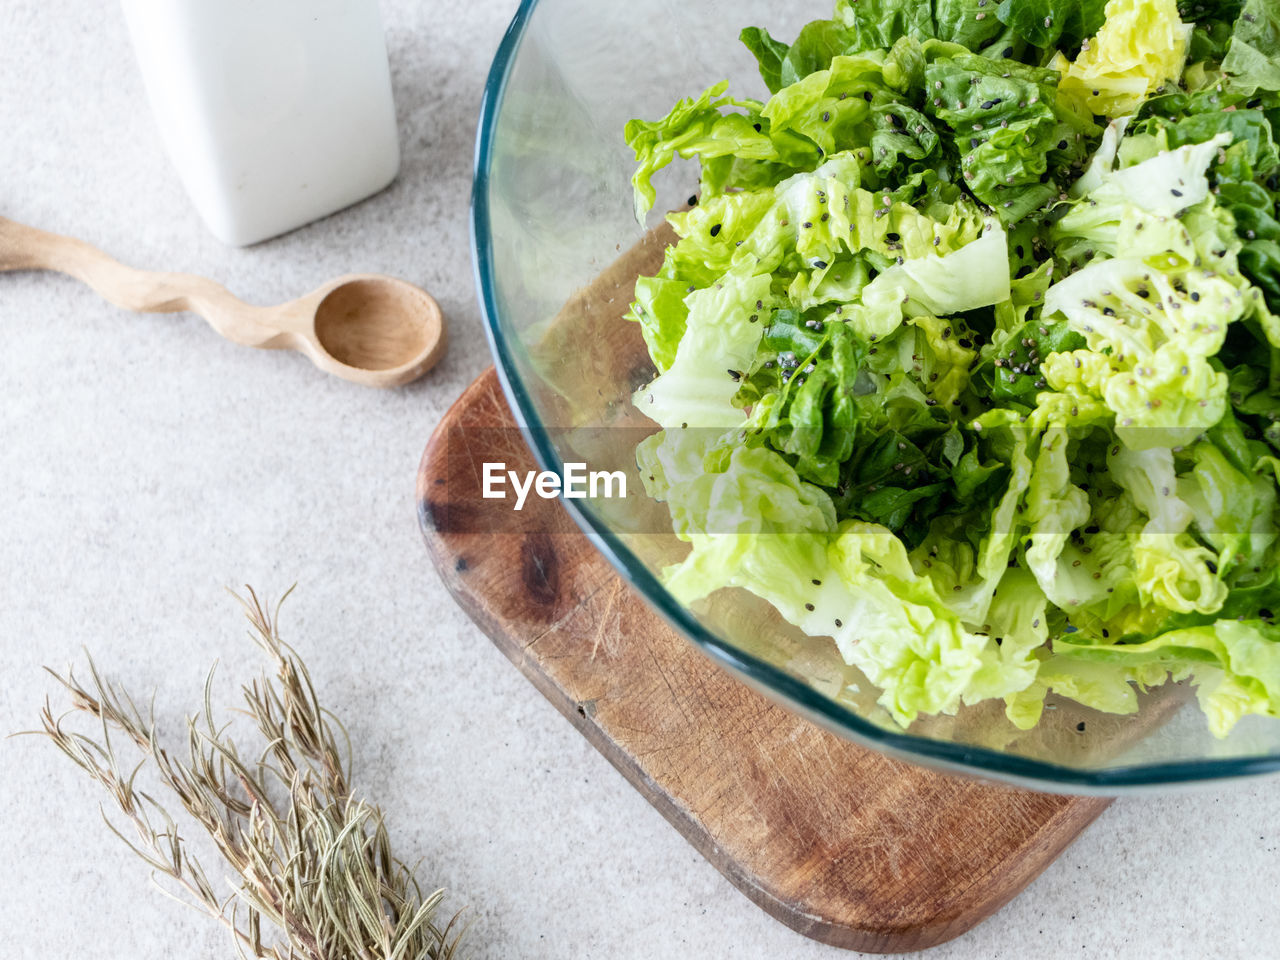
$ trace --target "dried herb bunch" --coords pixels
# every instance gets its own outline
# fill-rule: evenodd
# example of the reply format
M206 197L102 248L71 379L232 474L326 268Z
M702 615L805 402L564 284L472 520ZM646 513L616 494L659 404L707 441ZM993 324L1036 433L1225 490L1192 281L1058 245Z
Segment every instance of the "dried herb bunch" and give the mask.
M88 689L69 672L65 677L50 671L70 692L75 713L88 714L97 720L100 739L69 731L46 703L42 731L114 800L119 815L104 814L108 827L151 867L162 891L209 914L230 929L240 956L281 960L449 960L458 949L457 916L442 927L436 921L444 891L424 895L410 869L393 855L380 809L351 796L349 742L339 721L319 704L307 667L278 634L277 618L250 589L242 602L251 626L251 636L274 664L274 678L265 675L242 689L249 714L268 743L259 757L246 760L224 727L214 723L209 680L205 684L203 712L187 719L186 758L177 760L158 741L152 712L143 713L123 686L105 682L90 659ZM188 849L173 817L161 802L134 786L139 773L148 766L196 823L208 834L233 876L229 895L218 895L204 867ZM131 769L123 763L115 744L122 736L133 742L143 759ZM335 728L342 733L348 759L339 751Z

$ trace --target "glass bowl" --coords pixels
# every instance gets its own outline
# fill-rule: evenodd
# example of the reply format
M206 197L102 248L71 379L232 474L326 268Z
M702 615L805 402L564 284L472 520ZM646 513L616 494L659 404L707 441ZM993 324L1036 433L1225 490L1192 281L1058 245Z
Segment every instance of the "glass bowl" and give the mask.
M677 100L726 78L737 95L765 97L754 59L736 38L742 26L757 25L788 38L807 20L830 14L827 0L787 5L754 0L629 0L524 0L500 46L485 89L477 147L473 203L473 246L480 300L500 378L520 429L544 469L561 473L567 461L628 473L628 497L562 500L565 507L626 581L705 654L758 690L842 736L911 762L1056 792L1112 794L1260 775L1280 769L1280 721L1249 716L1225 740L1212 737L1187 685L1169 684L1141 696L1137 714L1116 717L1051 697L1039 726L1022 732L1006 721L1000 700L963 708L954 716L923 717L904 731L875 703L878 692L857 670L846 665L831 639L805 636L745 590L722 590L690 609L677 602L662 585L661 570L687 549L673 536L666 507L647 499L634 464L636 442L657 428L632 405L631 394L655 375L637 325L624 320L637 274L655 272L667 241L661 212L687 204L699 181L696 162L676 163L657 180L659 199L644 228L635 222L630 181L635 161L622 136L627 119L662 117Z

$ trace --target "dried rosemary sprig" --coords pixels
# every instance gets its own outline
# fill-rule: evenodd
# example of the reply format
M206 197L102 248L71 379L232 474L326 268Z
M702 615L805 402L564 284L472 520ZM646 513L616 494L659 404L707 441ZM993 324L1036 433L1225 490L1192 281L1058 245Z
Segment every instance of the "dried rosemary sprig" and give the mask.
M103 815L110 829L152 868L160 890L211 915L231 930L240 957L283 960L450 960L458 949L457 915L442 928L435 921L444 891L424 895L409 868L392 854L381 810L351 796L348 762L338 750L334 727L347 736L340 723L320 705L305 665L277 633L277 618L250 589L241 601L251 625L251 636L274 663L275 678L262 677L242 689L248 712L268 744L258 759L244 759L225 728L214 724L209 681L205 684L203 713L187 719L187 757L176 761L158 741L152 713L143 714L124 687L104 681L91 660L88 690L69 672L65 677L49 670L70 692L74 709L98 720L100 740L67 730L46 701L42 732L111 796L120 816ZM209 836L234 878L229 896L219 896L200 862L189 852L173 817L160 802L134 785L140 771L148 767ZM113 740L121 735L132 741L143 757L135 768L124 767ZM137 840L125 836L130 824Z

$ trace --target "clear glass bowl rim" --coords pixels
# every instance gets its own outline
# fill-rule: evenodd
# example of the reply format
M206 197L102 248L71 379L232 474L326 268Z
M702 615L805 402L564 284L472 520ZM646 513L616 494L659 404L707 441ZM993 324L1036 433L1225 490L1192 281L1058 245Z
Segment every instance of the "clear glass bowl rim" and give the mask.
M576 500L559 499L564 509L623 579L678 632L710 658L756 688L840 736L907 761L1040 790L1081 794L1111 795L1145 789L1178 787L1280 772L1280 756L1221 758L1089 769L1080 769L963 744L886 730L861 717L765 661L744 652L700 623L604 523ZM518 427L542 469L562 473L563 463L522 381L514 351L521 347L509 343L500 325L488 199L497 128L512 67L540 0L522 0L499 45L484 87L475 149L471 214L472 259L479 304L498 377Z

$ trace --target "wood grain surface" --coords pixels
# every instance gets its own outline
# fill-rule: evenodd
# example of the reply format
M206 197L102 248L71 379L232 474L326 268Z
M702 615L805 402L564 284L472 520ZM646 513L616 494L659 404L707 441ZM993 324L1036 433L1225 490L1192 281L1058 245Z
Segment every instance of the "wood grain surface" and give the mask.
M1020 892L1105 808L1106 799L1056 796L999 787L904 764L850 743L777 706L710 662L630 590L556 502L532 498L519 514L508 501L481 499L481 463L502 460L514 471L536 468L517 431L492 369L468 389L440 424L425 451L418 479L419 517L429 552L447 588L481 628L533 683L713 865L765 911L804 935L838 946L872 952L898 952L935 946L968 930ZM618 853L625 857L629 838L619 830Z

